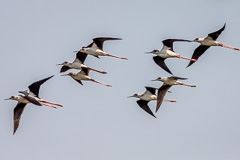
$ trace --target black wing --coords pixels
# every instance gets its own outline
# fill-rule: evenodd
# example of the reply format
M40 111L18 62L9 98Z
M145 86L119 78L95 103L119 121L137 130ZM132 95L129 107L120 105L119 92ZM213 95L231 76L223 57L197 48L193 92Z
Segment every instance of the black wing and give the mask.
M210 37L214 40L216 40L223 30L225 29L226 23L225 23L223 27L217 31L209 34L207 35Z
M88 54L78 51L76 55L76 58L79 59L82 64L83 64Z
M164 45L168 47L173 51L173 43L176 41L181 41L188 42L192 42L190 40L178 39L167 39L163 41L162 40L163 45Z
M97 37L99 38L94 38L93 41L98 47L99 49L103 50L103 45L104 41L111 40L123 40L121 38L117 38L105 37Z
M191 59L196 59L196 60L211 46L207 46L201 45L200 46L196 48L193 54ZM188 67L194 63L196 61L190 61L187 67Z
M15 133L18 127L20 122L21 116L26 105L26 103L18 103L16 107L14 109L14 119L13 117L14 123L14 128L13 135Z
M154 56L156 57L153 57L154 62L163 69L167 72L171 74L172 74L172 73L166 65L164 61L165 59L166 58L162 58L158 56Z
M28 100L30 102L36 105L41 106L43 105L33 97L29 96L24 96L24 98Z
M188 79L189 78L184 78L176 76L172 76L168 78L176 80L179 80L177 79L184 80Z
M82 80L78 80L73 78L73 79L82 85L84 84L80 81Z
M171 86L172 85L162 85L158 90L157 100L156 111L154 112L157 112L161 105L163 101L164 97Z
M147 104L148 104L148 101L140 100L137 101L137 102L140 107L145 111L151 115L156 118L156 117L151 110Z
M66 66L62 66L60 72L61 73L66 71L70 69L72 69Z
M53 75L49 77L41 80L33 83L28 87L30 91L36 95L38 97L40 86L45 82L54 76L55 75Z
M86 74L84 75L89 75L90 69L88 68L82 67L81 70L82 71Z
M148 91L155 95L156 88L150 87L145 87L147 91Z

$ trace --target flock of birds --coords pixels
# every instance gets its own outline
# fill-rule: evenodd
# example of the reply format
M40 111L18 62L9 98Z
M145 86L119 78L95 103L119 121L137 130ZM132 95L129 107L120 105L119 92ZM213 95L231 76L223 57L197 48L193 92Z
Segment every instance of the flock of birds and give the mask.
M124 57L120 57L107 53L103 51L103 45L105 41L112 40L123 40L119 38L103 37L93 38L93 42L86 47L82 47L79 51L77 51L75 60L72 62L64 62L57 65L62 65L59 73L65 72L70 69L76 69L81 71L77 73L70 72L61 76L69 76L79 83L79 84L83 85L82 81L91 81L111 88L111 85L100 82L90 77L89 74L90 71L94 71L99 73L106 74L107 72L88 67L84 63L84 62L88 54L99 58L99 56L107 56L126 60L128 59ZM219 46L236 50L240 51L240 49L233 47L228 46L222 43L215 41L218 37L225 28L225 23L224 26L219 30L215 32L211 33L205 38L196 38L194 41L200 43L200 46L196 48L193 54L191 59L183 57L179 53L174 52L173 47L173 42L194 42L189 40L179 39L167 39L163 41L162 40L163 46L161 50L154 50L151 52L146 52L157 55L153 57L154 62L164 70L170 74L173 75L165 63L165 59L174 57L188 60L190 61L187 67L191 66L210 46ZM128 97L135 97L140 99L136 103L145 111L149 114L156 118L156 117L148 106L148 102L153 100L157 100L156 107L156 113L158 111L163 101L170 102L177 102L174 100L164 99L166 94L173 85L182 85L190 87L196 87L196 85L192 85L184 83L178 80L184 80L188 79L175 76L168 77L158 77L155 81L160 81L164 83L158 90L157 95L156 92L157 88L149 87L145 87L146 91L142 94L136 94ZM23 91L19 91L20 95L12 96L6 100L14 100L18 101L17 105L14 109L14 127L13 134L15 133L19 125L21 116L26 105L30 103L40 106L44 105L52 108L63 107L62 105L44 100L39 97L39 92L40 86L48 80L54 76L51 76L33 83L28 86L29 90Z

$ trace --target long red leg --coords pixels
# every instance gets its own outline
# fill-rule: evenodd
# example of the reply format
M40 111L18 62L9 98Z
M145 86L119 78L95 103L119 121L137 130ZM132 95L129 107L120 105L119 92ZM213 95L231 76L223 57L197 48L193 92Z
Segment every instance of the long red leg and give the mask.
M45 104L46 103L41 103L42 105L53 108L57 109L57 107Z
M107 56L113 57L116 58L128 60L128 59L124 57L119 57L114 55L108 54L104 54Z
M179 56L178 57L178 58L187 60L194 61L198 61L195 59L190 59L185 57Z
M64 107L60 104L57 104L52 102L44 101L46 100L41 100L41 102L54 105L61 107Z
M91 70L99 73L106 74L107 74L107 72L98 70L97 69L89 68Z
M93 79L92 80L92 81L100 84L108 87L113 87L111 85L102 83Z
M165 99L162 101L169 102L177 102L174 100Z
M235 47L228 46L222 43L220 43L220 47L221 45L222 47L231 49L235 50L240 51L240 49Z

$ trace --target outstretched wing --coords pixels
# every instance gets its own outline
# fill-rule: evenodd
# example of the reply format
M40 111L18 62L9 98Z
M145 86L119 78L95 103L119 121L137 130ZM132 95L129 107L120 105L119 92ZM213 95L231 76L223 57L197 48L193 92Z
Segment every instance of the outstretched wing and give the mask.
M196 48L193 54L191 59L196 59L196 60L211 46L207 46L201 45L200 46ZM194 63L196 61L190 61L187 67L188 67Z
M164 97L171 86L172 85L162 85L158 90L157 100L156 111L154 112L157 112L161 105L163 101Z
M167 39L163 41L162 40L163 45L167 46L169 48L173 51L173 43L176 41L191 42L193 42L189 40L179 39Z
M18 127L20 122L21 116L26 105L26 103L18 103L16 107L14 109L14 118L13 116L14 124L14 128L13 135L15 133Z
M171 79L178 80L178 79L182 80L186 80L188 78L184 78L176 76L172 76L168 78Z
M217 31L215 32L211 32L213 33L208 34L208 37L210 37L214 40L216 40L224 29L225 29L226 23L225 23L223 27Z
M147 91L148 91L154 95L155 95L156 88L150 87L145 87Z
M103 50L103 43L108 40L123 40L121 38L117 38L107 37L97 37L99 38L94 38L93 41L98 47L99 49Z
M62 66L60 72L61 73L66 71L70 69L72 69L66 66Z
M156 118L156 117L151 110L148 105L148 101L140 100L137 101L137 102L140 107L145 111L151 115Z
M166 58L162 58L158 56L154 56L156 57L153 57L154 62L163 69L167 72L171 74L172 74L172 73L167 66L164 61L165 59Z
M38 81L33 83L28 87L30 91L36 95L38 97L40 86L45 82L54 76L55 75L53 75L49 77Z
M76 55L76 58L83 64L88 54L78 51Z

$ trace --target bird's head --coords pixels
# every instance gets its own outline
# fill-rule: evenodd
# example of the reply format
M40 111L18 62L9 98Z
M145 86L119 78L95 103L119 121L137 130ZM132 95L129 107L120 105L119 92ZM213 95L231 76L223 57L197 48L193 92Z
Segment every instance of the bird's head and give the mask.
M60 75L63 76L73 76L77 75L77 73L69 72L68 74Z
M138 98L139 96L139 94L135 94L126 98L134 97Z
M83 48L79 51L85 53L90 49L87 47L81 47Z
M18 100L19 98L19 96L12 96L9 98L3 100Z
M151 81L163 81L164 79L164 77L159 77L156 79Z
M69 66L70 64L70 62L65 61L65 62L58 64L57 65Z
M159 53L159 50L154 50L150 52L145 52L146 54L153 53L151 54L155 54Z
M201 41L200 40L200 38L196 38L192 41L197 42Z

